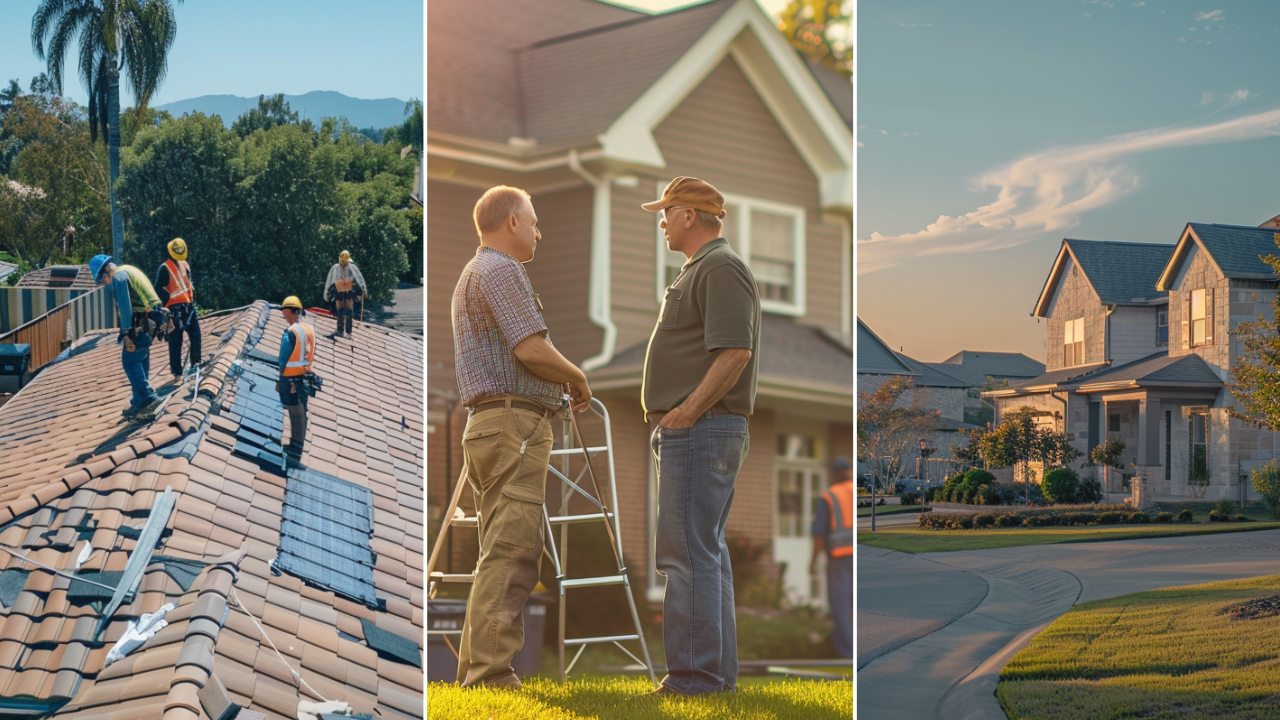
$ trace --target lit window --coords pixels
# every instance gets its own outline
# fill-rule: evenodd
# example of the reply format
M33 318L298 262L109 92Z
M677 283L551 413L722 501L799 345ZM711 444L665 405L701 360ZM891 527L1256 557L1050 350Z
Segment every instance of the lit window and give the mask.
M763 310L787 315L800 316L805 314L805 211L803 207L734 195L726 195L726 214L722 233L733 249L746 260L757 282ZM657 296L660 302L667 287L675 280L686 260L684 254L667 250L663 231L659 225L657 229L658 255L659 260Z
M1206 344L1208 327L1207 316L1206 289L1193 290L1190 297L1191 339L1192 346L1196 346Z
M1085 360L1084 345L1084 318L1078 318L1064 322L1064 367L1070 367L1084 364Z

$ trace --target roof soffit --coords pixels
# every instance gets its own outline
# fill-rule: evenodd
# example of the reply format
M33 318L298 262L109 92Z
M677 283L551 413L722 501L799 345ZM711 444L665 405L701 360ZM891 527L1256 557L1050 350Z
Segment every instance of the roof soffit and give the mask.
M670 68L598 137L606 158L662 169L666 162L652 132L727 56L732 57L818 180L823 207L852 207L852 133L817 81L753 0L739 0Z

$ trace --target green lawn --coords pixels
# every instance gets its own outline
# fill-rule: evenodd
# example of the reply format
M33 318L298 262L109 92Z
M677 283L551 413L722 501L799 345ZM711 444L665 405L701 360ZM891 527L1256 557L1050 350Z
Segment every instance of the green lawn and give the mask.
M1258 720L1280 717L1280 614L1238 621L1222 611L1243 601L1280 595L1280 575L1152 591L1082 604L1060 617L1005 666L996 693L1010 720L1092 720L1096 718L1177 718L1185 720Z
M858 543L910 553L972 550L1040 544L1140 539L1173 536L1264 530L1280 528L1280 522L1272 522L1216 523L1205 522L1111 526L1056 527L1044 528L995 528L984 530L928 530L912 527L886 529L875 532L858 531Z
M899 505L876 506L876 516L907 513L918 513L920 509L920 505L909 505L907 506ZM857 517L870 517L872 508L868 507L863 508L857 508Z
M844 720L852 716L853 682L837 682L794 680L751 682L743 678L737 693L697 697L644 697L651 688L647 678L591 677L559 683L551 679L537 677L528 679L520 691L464 689L449 683L427 683L428 717L432 720L761 720L792 718Z

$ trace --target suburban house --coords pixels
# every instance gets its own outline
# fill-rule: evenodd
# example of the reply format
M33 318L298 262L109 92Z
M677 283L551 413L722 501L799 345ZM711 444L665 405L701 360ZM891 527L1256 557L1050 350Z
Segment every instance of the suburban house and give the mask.
M262 301L247 307L210 314L201 321L210 358L170 394L153 419L126 421L119 415L131 398L113 331L92 331L0 409L0 717L219 719L295 718L322 699L345 703L360 717L422 718L423 547L422 476L422 338L357 323L354 346L324 342L317 346L314 369L326 382L311 403L307 443L300 463L284 466L280 445L285 417L274 389L276 354L286 322ZM159 388L169 380L166 364L152 360L151 382ZM316 318L316 335L333 331L331 319Z
M1032 314L1046 320L1047 372L1040 377L986 395L996 400L1001 413L1027 405L1044 411L1039 421L1073 435L1083 457L1075 464L1083 470L1090 450L1110 438L1125 442L1120 470L1095 468L1111 500L1141 493L1137 501L1228 498L1237 501L1256 498L1248 478L1251 469L1278 455L1275 435L1230 417L1228 408L1239 407L1227 387L1242 347L1232 334L1238 324L1271 315L1277 284L1276 274L1259 257L1277 252L1274 228L1188 223L1175 245L1065 240ZM1135 487L1134 477L1146 483Z
M964 416L964 422L984 427L994 420L994 407L982 399L981 394L990 379L997 384L1010 385L1037 377L1045 372L1045 364L1022 353L963 350L940 363L928 363L932 367L964 381L968 386Z
M656 519L656 477L639 399L643 359L664 289L679 271L684 256L666 250L656 216L641 209L676 175L698 176L719 188L727 198L726 236L756 274L764 309L758 391L749 457L739 476L728 531L769 548L767 560L788 562L786 580L793 600L822 603L825 592L808 578L812 502L827 485L832 459L853 454L852 309L852 82L807 62L784 39L754 0L718 0L655 16L593 0L535 0L517 4L485 1L434 5L428 31L429 82L427 147L428 239L428 501L439 513L447 503L461 470L460 438L467 414L458 404L450 315L452 289L478 243L470 211L486 188L503 183L530 191L544 238L527 269L557 348L587 371L592 389L610 411L626 563L651 601L660 601L663 585L650 560ZM450 532L452 572L469 572L475 561L474 535ZM474 17L502 18L475 35ZM464 510L473 515L470 493L464 493ZM598 423L582 430L598 440ZM549 497L554 497L556 480L548 477Z

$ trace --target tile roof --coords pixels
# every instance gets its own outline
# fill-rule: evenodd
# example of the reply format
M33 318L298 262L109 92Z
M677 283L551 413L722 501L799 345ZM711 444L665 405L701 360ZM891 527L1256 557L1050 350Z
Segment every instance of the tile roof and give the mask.
M13 601L0 607L0 698L49 703L52 716L94 720L133 718L212 719L236 705L272 718L296 718L300 701L323 698L348 702L356 712L383 718L422 718L422 673L418 667L382 656L365 642L364 623L419 643L423 627L422 339L359 323L354 341L320 341L314 365L326 386L311 402L304 465L371 491L373 580L381 607L369 607L270 568L279 546L287 478L279 468L234 451L251 419L241 398L261 379L251 372L250 352L274 353L284 329L283 319L259 304L201 320L211 354L193 399L188 384L176 392L151 424L123 424L119 415L129 397L113 336L96 335L65 360L48 367L0 410L0 597ZM139 548L140 532L165 488L172 488L176 501L159 544L144 567L136 593L104 619L106 590L90 582L113 586ZM174 602L165 627L123 659L104 668L107 651L135 618ZM153 356L153 384L167 381L167 363ZM317 335L332 332L332 320L316 317ZM34 561L76 577L39 570ZM264 630L288 663L262 638Z
M859 318L857 319L856 353L857 351L856 370L857 374L916 375L920 373L904 363L894 351Z
M52 266L34 270L25 274L17 283L16 287L42 287L64 289L94 289L98 286L90 276L88 265L79 266ZM69 275L72 271L76 272L74 276Z
M1276 229L1217 224L1189 223L1188 227L1192 230L1218 266L1227 277L1275 279L1275 273L1270 266L1261 261L1260 257L1280 253L1276 239Z
M942 362L951 367L939 368L957 377L972 382L975 378L978 382L976 386L982 386L988 376L1000 379L1032 378L1045 373L1045 364L1022 353L963 350Z
M1197 354L1170 356L1162 352L1061 385L1069 389L1087 389L1099 386L1113 386L1119 384L1127 384L1144 387L1177 387L1191 385L1221 387L1225 384L1212 367Z
M1165 292L1156 289L1156 283L1173 250L1175 245L1163 244L1065 239L1064 243L1078 262L1082 271L1104 304L1144 303L1166 296Z

